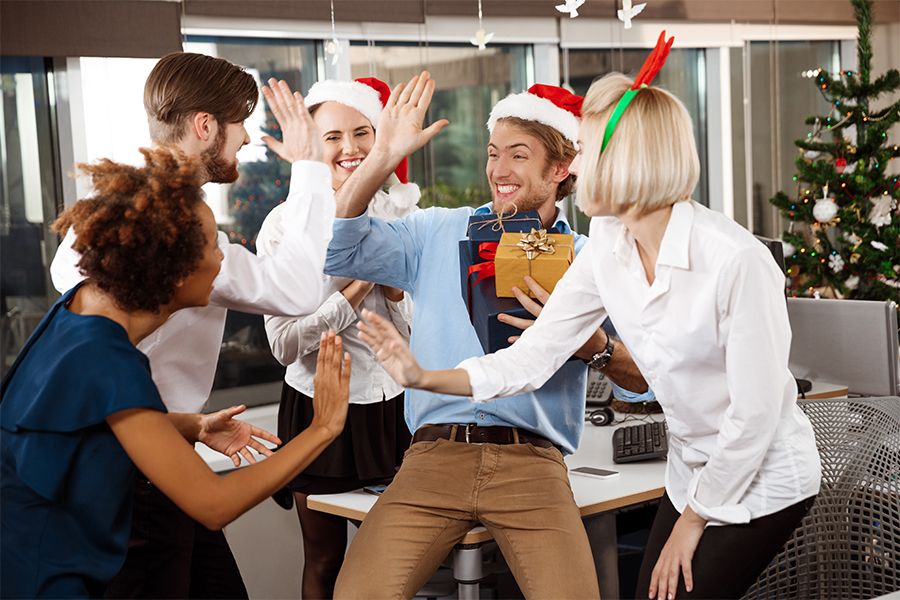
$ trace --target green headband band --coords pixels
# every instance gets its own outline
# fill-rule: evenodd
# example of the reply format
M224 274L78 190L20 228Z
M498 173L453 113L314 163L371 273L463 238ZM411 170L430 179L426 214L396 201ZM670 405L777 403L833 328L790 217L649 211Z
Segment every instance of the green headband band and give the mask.
M618 123L627 107L641 89L648 87L647 84L641 84L638 89L630 89L625 92L618 102L606 126L603 140L601 148L601 153L606 149Z

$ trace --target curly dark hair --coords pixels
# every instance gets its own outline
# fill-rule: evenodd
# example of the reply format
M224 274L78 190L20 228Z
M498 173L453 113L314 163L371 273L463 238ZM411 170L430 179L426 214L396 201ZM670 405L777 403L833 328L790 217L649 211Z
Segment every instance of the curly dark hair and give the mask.
M78 266L82 273L113 298L119 308L128 311L138 310L155 312L172 300L177 284L197 268L207 243L195 208L203 201L197 163L178 151L164 148L151 149L141 148L146 164L142 168L103 159L94 164L79 164L76 168L92 177L93 195L79 201L60 215L52 228L62 235L72 226L77 236L72 246L81 256Z

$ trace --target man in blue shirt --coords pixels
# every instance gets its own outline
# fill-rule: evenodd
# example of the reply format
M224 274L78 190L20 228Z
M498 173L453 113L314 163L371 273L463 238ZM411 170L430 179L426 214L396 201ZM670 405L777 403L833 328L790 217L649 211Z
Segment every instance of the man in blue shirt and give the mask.
M544 387L531 393L477 405L469 399L407 390L406 420L415 437L397 476L366 519L349 550L334 593L337 598L413 596L472 525L482 523L493 535L526 597L597 597L599 593L590 547L570 488L563 455L577 449L583 429L587 366L582 361L570 361ZM466 237L468 218L474 214L537 210L545 227L573 233L556 203L571 192L574 182L567 169L575 154L581 98L555 86L534 86L527 92L511 95L494 106L488 126L491 131L486 170L494 202L480 208L430 208L389 223L367 216L366 194L345 190L337 196L337 215L325 267L326 274L372 281L404 289L411 294L414 305L411 346L424 369L451 368L468 357L484 355L461 296L457 242ZM624 347L600 329L576 355L602 369L609 377L632 389L646 389L646 384ZM377 146L365 161L382 162L386 175L400 158ZM426 74L403 92L430 101ZM535 315L540 305L519 292L516 297ZM379 134L392 126L390 102L379 126ZM501 320L522 328L531 322L504 315ZM529 280L539 300L547 294ZM576 234L576 252L587 240Z

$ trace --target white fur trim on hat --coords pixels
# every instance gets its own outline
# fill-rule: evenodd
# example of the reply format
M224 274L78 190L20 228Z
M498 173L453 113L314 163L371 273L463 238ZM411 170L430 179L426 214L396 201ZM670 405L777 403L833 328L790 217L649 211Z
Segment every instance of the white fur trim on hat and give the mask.
M382 109L379 93L373 88L361 83L354 81L323 80L315 83L309 90L304 100L308 109L325 102L332 101L345 105L358 111L369 120L373 127L377 125Z
M579 123L574 114L557 106L551 101L527 92L522 92L515 94L511 94L497 103L491 111L487 125L488 129L492 132L498 120L507 117L516 117L524 120L535 121L554 128L577 147Z

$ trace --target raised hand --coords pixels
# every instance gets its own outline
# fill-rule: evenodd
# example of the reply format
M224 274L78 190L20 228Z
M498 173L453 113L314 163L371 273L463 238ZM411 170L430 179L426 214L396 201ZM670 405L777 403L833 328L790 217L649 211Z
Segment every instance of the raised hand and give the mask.
M401 83L396 86L383 110L377 126L375 149L385 152L393 160L398 162L423 146L440 132L450 122L443 118L423 129L423 123L435 89L435 84L426 70L419 75L415 76L405 85Z
M422 380L424 372L409 349L408 344L392 324L372 311L364 309L362 313L364 321L360 321L357 326L360 331L360 337L370 346L385 369L397 383L404 387L417 387Z
M292 92L286 81L269 78L267 86L263 86L262 92L279 125L282 135L281 141L269 136L263 136L262 139L270 149L283 159L292 163L299 160L322 161L324 145L317 128L304 103L302 95L298 92Z
M264 456L270 456L273 452L260 441L264 440L279 446L282 442L277 436L263 429L233 418L247 409L243 404L202 416L200 420L200 429L198 440L213 449L231 458L235 466L240 466L242 456L250 463L257 462L250 449Z
M349 404L349 384L351 372L351 359L349 353L343 352L341 338L332 331L322 334L319 347L314 385L313 406L314 412L311 427L324 427L334 439L343 431Z

